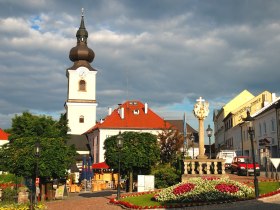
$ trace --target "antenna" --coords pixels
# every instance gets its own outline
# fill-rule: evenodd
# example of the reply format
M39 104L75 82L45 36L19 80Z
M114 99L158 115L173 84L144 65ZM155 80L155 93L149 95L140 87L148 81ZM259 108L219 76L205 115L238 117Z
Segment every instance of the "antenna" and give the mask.
M84 17L84 8L82 8L81 11L81 16Z

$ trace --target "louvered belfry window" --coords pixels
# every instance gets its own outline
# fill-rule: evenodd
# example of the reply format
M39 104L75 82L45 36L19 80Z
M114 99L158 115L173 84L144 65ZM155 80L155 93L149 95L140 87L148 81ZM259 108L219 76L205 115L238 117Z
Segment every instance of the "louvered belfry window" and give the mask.
M79 83L79 91L86 91L86 84L85 80L80 80Z

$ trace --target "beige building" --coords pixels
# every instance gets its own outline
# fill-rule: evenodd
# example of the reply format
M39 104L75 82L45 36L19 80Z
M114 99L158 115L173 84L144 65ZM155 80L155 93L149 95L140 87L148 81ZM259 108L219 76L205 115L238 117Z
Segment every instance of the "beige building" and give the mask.
M249 92L250 91L244 90L225 105L219 110L215 110L213 116L214 127L215 133L214 132L215 140L215 150L218 151L221 149L229 148L226 146L225 135L225 130L226 130L225 126L230 127L232 122L231 121L227 122L230 123L226 125L224 121L226 118L230 116L229 114L234 110L235 110L246 102L254 98L254 95Z
M242 118L245 118L247 110L253 115L274 100L275 100L275 94L270 93L269 91L265 91L258 95L254 96L246 90L245 90L238 95L228 103L220 110L215 112L213 117L215 128L215 146L218 152L221 149L231 149L236 150L237 154L242 155L251 155L250 149L251 147L248 134L247 133L247 125L243 123Z

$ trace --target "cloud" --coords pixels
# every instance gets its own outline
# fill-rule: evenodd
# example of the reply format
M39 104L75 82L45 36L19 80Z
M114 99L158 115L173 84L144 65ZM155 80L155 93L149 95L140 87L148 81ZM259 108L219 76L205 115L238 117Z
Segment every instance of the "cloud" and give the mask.
M88 45L97 54L91 65L97 69L97 86L98 118L104 117L108 108L129 99L136 99L148 103L150 107L166 118L178 118L186 111L190 116L196 99L201 96L210 102L210 109L218 108L244 89L248 90L257 95L264 90L279 93L278 82L279 74L280 28L279 1L272 1L268 4L261 1L205 1L161 0L145 1L118 0L94 1L84 0L79 2L71 0L49 1L10 1L1 0L0 5L0 96L0 115L5 116L5 127L9 127L8 118L25 110L32 110L37 113L50 113L54 115L64 110L63 106L67 96L67 84L66 71L72 64L68 57L70 49L76 45L76 32L80 23L81 8L85 7L85 23L89 34Z

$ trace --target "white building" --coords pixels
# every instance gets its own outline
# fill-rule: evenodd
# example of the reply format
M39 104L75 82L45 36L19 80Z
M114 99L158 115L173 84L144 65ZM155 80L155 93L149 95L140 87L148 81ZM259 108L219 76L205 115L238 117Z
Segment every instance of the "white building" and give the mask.
M9 138L9 134L5 132L0 128L0 147L4 145L5 144L9 143L8 136Z
M280 119L279 112L278 114L280 98L279 97L276 99L274 99L274 101L268 104L263 108L259 111L254 114L253 116L255 120L254 121L255 138L253 139L256 141L257 149L256 147L257 152L258 162L263 166L265 166L266 162L266 158L279 158L279 145L278 134Z
M148 132L156 135L164 129L169 129L171 126L171 124L167 122L155 113L149 108L147 103L143 104L143 103L139 101L134 100L132 101L127 101L124 103L119 105L115 110L111 111L111 109L108 110L108 114L105 119L104 119L98 123L86 132L87 138L89 139L94 162L94 163L105 162L104 155L105 151L103 147L105 139L111 136L120 134L119 132L131 131L136 132Z

